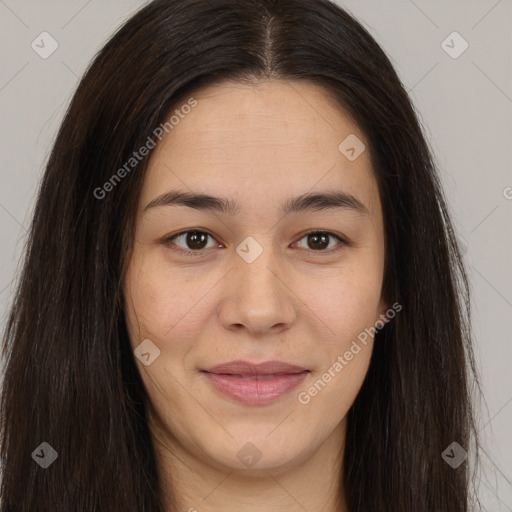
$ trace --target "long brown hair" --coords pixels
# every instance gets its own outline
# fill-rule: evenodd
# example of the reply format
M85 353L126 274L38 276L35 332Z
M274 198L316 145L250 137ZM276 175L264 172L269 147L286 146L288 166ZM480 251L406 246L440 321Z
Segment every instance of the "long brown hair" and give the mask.
M137 512L163 512L162 491L146 416L147 397L133 359L125 323L121 284L132 241L135 211L147 163L147 156L99 199L97 192L132 156L177 105L197 88L227 79L249 82L260 79L309 80L323 87L357 123L368 138L373 171L378 184L384 214L386 247L384 293L389 303L398 302L404 307L398 316L378 332L368 374L348 416L344 469L338 483L345 489L350 512L468 512L472 483L468 461L453 469L441 455L453 441L472 453L469 445L477 447L474 415L470 398L471 382L477 382L472 354L468 283L432 156L410 100L386 55L365 29L343 9L327 0L155 0L140 10L120 28L97 55L81 81L64 118L43 175L27 243L25 259L2 342L6 367L1 397L1 451L3 471L0 512ZM35 449L49 452L48 443L59 456L47 469L36 463Z

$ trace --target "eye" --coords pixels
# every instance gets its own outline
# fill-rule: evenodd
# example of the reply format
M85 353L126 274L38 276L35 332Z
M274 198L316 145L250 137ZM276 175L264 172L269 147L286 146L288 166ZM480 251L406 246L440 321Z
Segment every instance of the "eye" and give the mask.
M175 246L172 249L178 253L193 257L204 255L206 249L214 247L222 247L222 245L214 243L208 247L207 243L209 238L214 240L212 235L205 231L199 230L188 230L176 234L166 238L163 240L163 244ZM302 247L311 252L316 252L331 253L339 249L348 242L341 237L331 232L318 230L306 233L296 244L299 244L302 240L306 240L307 247ZM331 248L329 239L334 239L338 240L338 247ZM180 246L177 242L181 242L184 246Z
M344 239L337 235L333 233L325 231L310 231L301 238L297 244L305 239L308 246L304 247L311 252L331 252L332 247L329 247L330 243L329 239L335 239L339 241L338 247L333 250L337 250L347 243Z
M199 256L203 255L203 250L211 247L220 246L220 244L214 244L207 248L207 243L208 237L213 238L209 233L199 230L187 230L189 231L184 231L163 240L163 243L174 245L178 247L175 251L189 256ZM180 247L175 241L180 241L185 244L185 247Z

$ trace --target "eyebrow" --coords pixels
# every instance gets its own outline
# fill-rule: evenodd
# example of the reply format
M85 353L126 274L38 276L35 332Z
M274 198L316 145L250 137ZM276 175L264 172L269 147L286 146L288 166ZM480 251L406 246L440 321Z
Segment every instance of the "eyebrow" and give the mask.
M349 193L341 191L327 191L329 192L308 193L288 199L281 207L281 214L286 215L292 213L333 209L344 209L353 210L362 214L368 214L369 212L365 205L354 196ZM239 206L236 202L223 197L218 197L207 194L181 191L177 190L171 190L153 199L144 209L144 213L149 209L162 206L185 206L200 210L217 212L233 216L239 214L240 210Z

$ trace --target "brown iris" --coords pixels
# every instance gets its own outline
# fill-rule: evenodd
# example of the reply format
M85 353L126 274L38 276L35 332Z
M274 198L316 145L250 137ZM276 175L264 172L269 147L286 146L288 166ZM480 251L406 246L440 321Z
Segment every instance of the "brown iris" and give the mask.
M199 250L204 248L207 242L208 234L202 232L192 231L186 234L186 242L187 246L191 249L195 249Z
M324 249L328 246L329 242L329 235L325 233L320 232L318 233L312 233L308 234L308 245L312 247L312 249L316 250L320 249Z

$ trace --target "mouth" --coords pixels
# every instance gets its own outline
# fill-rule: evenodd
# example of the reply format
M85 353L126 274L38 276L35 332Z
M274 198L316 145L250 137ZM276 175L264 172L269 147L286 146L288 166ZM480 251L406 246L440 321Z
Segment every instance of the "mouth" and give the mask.
M223 396L247 405L268 404L295 388L311 372L301 367L278 361L271 361L258 364L254 364L243 361L234 361L229 363L218 365L202 372L215 391Z
M243 377L288 375L301 373L307 371L305 368L280 361L268 361L256 364L241 360L233 361L215 366L203 371L214 374L219 374L239 376Z

